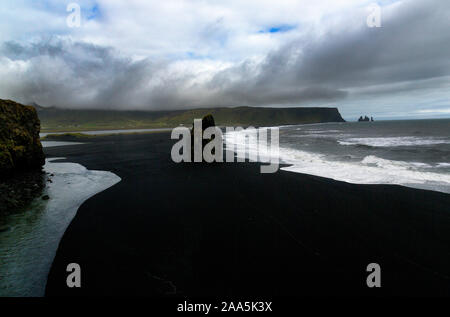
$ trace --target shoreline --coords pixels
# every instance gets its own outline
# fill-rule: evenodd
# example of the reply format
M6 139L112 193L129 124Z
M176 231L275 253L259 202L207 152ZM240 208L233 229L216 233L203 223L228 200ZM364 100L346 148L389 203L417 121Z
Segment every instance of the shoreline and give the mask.
M49 275L46 296L78 295L221 296L371 296L413 295L418 296L449 295L450 257L447 246L450 242L450 217L447 210L450 198L447 194L392 185L356 185L303 174L280 171L274 174L259 174L259 163L175 164L170 160L171 134L160 133L132 136L122 135L94 138L90 144L45 149L48 156L63 156L88 168L111 171L123 179L115 186L94 196L83 204L62 238ZM69 289L65 284L67 263L80 263L84 278L80 289ZM371 289L364 285L367 277L366 266L374 262L379 263L382 270L383 288Z
M318 146L311 148L307 146L316 142L312 137L321 136L328 136L327 133L344 132L333 130L338 128L340 124L334 124L331 131L315 130L296 137L296 144L292 143L290 133L305 128L296 126L292 129L280 129L281 138L285 137L286 142L280 142L278 150L278 159L281 164L287 164L281 169L289 172L306 174L354 184L367 185L371 184L388 185L400 185L405 187L428 190L450 194L450 170L443 171L445 163L429 163L425 161L417 161L406 158L401 159L393 158L380 151L386 146L367 146L367 152L362 154L360 149L355 148L360 144L353 145L347 149L334 147L330 152L325 151ZM227 147L236 148L239 157L259 157L259 161L267 160L273 156L264 149L258 152L257 138L248 138L246 149L242 148L242 141L248 133L243 131L224 134L224 142ZM351 139L349 135L341 137L322 138L328 142L332 142L336 144L343 144L342 139ZM393 139L403 139L392 137L369 137L362 140ZM299 139L304 136L310 137L310 139Z
M329 175L321 169L313 171L308 168L317 168L313 166L301 166L304 162L300 161L300 165L294 160L292 160L286 152L297 152L302 156L306 155L312 160L321 162L325 165L325 160L321 159L326 155L320 153L304 151L280 145L283 154L280 153L280 164L284 165L283 170L296 173L311 175L322 177L332 180L347 182L351 184L370 185L398 185L406 187L433 191L450 194L449 190L443 182L448 182L445 179L445 174L435 173L432 171L427 172L430 177L441 178L440 182L435 180L431 181L428 180L422 183L416 177L415 181L408 179L401 181L388 181L386 182L374 180L370 181L363 181L364 177L345 177L341 175ZM171 131L168 127L163 129L143 129L129 130L130 132L126 130L85 131L59 133L55 132L47 133L41 133L41 140L47 144L55 143L51 146L58 146L59 143L70 142L79 144L91 141L94 138L122 135L139 135L153 133L167 133ZM335 170L346 169L350 168L352 162L336 161L326 163L329 164L341 165L335 167ZM362 124L359 122L343 122L339 123L333 122L327 122L323 123L317 123L293 125L294 126L327 125L351 123L356 124ZM375 171L374 166L367 165L356 165L355 168L365 168L367 173L369 170ZM368 156L367 159L383 161L389 162L388 160L374 156ZM416 164L416 162L406 162L393 160L393 164L400 164L405 163ZM292 126L290 125L278 126L278 128L284 128ZM256 127L256 129L263 129L271 127ZM224 144L227 136L224 132ZM374 175L375 179L380 175ZM395 173L399 171L394 171L389 174ZM328 168L330 166L323 166ZM102 133L96 134L98 132Z
M18 297L29 296L44 296L47 277L60 240L65 230L72 220L81 204L87 199L115 184L119 181L118 177L107 172L86 170L83 166L73 163L55 163L56 158L46 160L44 170L47 175L46 179L47 185L42 194L48 196L48 200L43 200L39 197L35 199L20 212L9 215L3 219L9 230L0 233L0 296Z
M90 130L72 130L68 131L63 129L59 131L41 131L40 136L42 140L48 137L48 136L53 137L77 136L80 137L92 137L113 135L122 134L139 134L161 132L166 132L171 130L173 128L165 128L133 129L112 129L104 130L106 129Z

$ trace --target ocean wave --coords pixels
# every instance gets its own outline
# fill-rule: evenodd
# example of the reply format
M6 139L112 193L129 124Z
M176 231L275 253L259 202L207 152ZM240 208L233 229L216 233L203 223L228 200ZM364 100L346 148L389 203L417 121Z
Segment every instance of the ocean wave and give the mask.
M375 147L384 147L407 146L418 146L429 145L446 144L450 144L450 140L439 138L422 138L409 136L407 137L383 137L361 138L350 138L342 140L338 140L338 143L342 145L361 145Z
M281 161L293 165L291 166L282 168L282 170L324 177L356 184L395 184L450 193L450 174L437 173L422 170L433 167L425 163L397 161L384 159L374 156L366 156L359 162L331 161L324 155L311 153L292 149L280 149L280 157Z
M363 164L368 165L372 165L383 168L392 168L394 167L398 169L409 170L414 170L418 168L431 168L433 167L429 164L418 162L414 162L396 161L392 160L384 159L371 155L364 157L364 159L360 162Z
M338 137L344 137L348 136L344 134L339 135L333 134L315 133L311 133L313 134L293 134L289 135L289 137L302 138L314 138L331 139L329 138L335 139Z
M287 147L280 147L278 153L279 162L291 165L291 166L281 168L282 170L324 177L356 184L393 184L402 185L415 188L428 189L448 193L450 193L450 174L433 172L431 165L419 162L414 162L398 161L385 159L372 155L368 155L357 161L339 160L334 160L327 155L309 152ZM239 148L241 151L235 149L237 156L242 157L249 156L266 163L271 153L263 152L258 152L258 149L254 135L248 139L249 143L246 152L242 152L244 147ZM225 134L225 142L228 148L238 145L243 145L241 140L234 131L233 134Z
M340 130L317 130L311 129L313 130L307 130L303 128L297 128L296 131L304 131L305 133L314 134L332 133L342 133L342 131Z

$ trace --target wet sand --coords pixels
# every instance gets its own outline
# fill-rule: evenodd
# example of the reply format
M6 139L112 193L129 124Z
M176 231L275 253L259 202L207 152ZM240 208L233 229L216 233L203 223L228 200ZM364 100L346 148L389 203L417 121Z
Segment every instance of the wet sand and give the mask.
M450 195L441 193L389 185L355 185L307 175L281 171L274 174L260 174L258 163L174 164L169 156L173 142L167 132L154 134L105 136L87 140L86 144L45 149L48 157L67 157L66 161L80 164L91 170L111 171L121 178L121 182L88 200L81 206L60 243L48 280L46 295L139 295L162 296L269 296L421 295L425 296L450 295ZM66 265L74 262L80 264L82 271L82 287L75 289L66 287ZM381 265L381 288L368 288L366 284L366 266L374 262Z

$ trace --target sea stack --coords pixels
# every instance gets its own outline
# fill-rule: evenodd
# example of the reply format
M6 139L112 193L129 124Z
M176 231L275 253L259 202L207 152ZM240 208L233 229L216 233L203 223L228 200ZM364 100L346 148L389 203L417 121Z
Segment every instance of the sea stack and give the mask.
M214 117L210 114L206 114L202 119L202 137L205 130L210 127L214 127L215 126L215 122ZM191 157L193 160L194 156L194 123L191 130ZM206 144L208 144L213 138L209 139L202 139L202 151Z
M359 117L358 122L366 122L373 121L373 117L372 120L366 115L365 117L364 115L364 119L361 115L360 118Z
M31 106L25 106L10 100L0 100L0 177L10 176L19 171L40 170L45 162L45 158L39 136L40 128L40 122L35 108Z

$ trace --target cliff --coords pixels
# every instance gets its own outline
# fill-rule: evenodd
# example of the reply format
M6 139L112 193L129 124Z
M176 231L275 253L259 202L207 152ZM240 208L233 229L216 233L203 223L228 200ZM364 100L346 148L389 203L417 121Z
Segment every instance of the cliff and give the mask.
M38 112L42 122L42 128L46 131L70 131L120 129L157 128L172 128L181 124L191 125L194 118L201 118L206 114L214 115L216 125L225 126L271 126L296 124L332 122L344 122L337 108L266 108L256 107L210 108L168 111L122 111L100 110L74 110L38 107Z
M35 108L29 106L25 106L10 100L0 100L0 177L7 176L19 171L34 170L40 170L42 166L45 162L45 158L39 137L40 127L40 122Z

